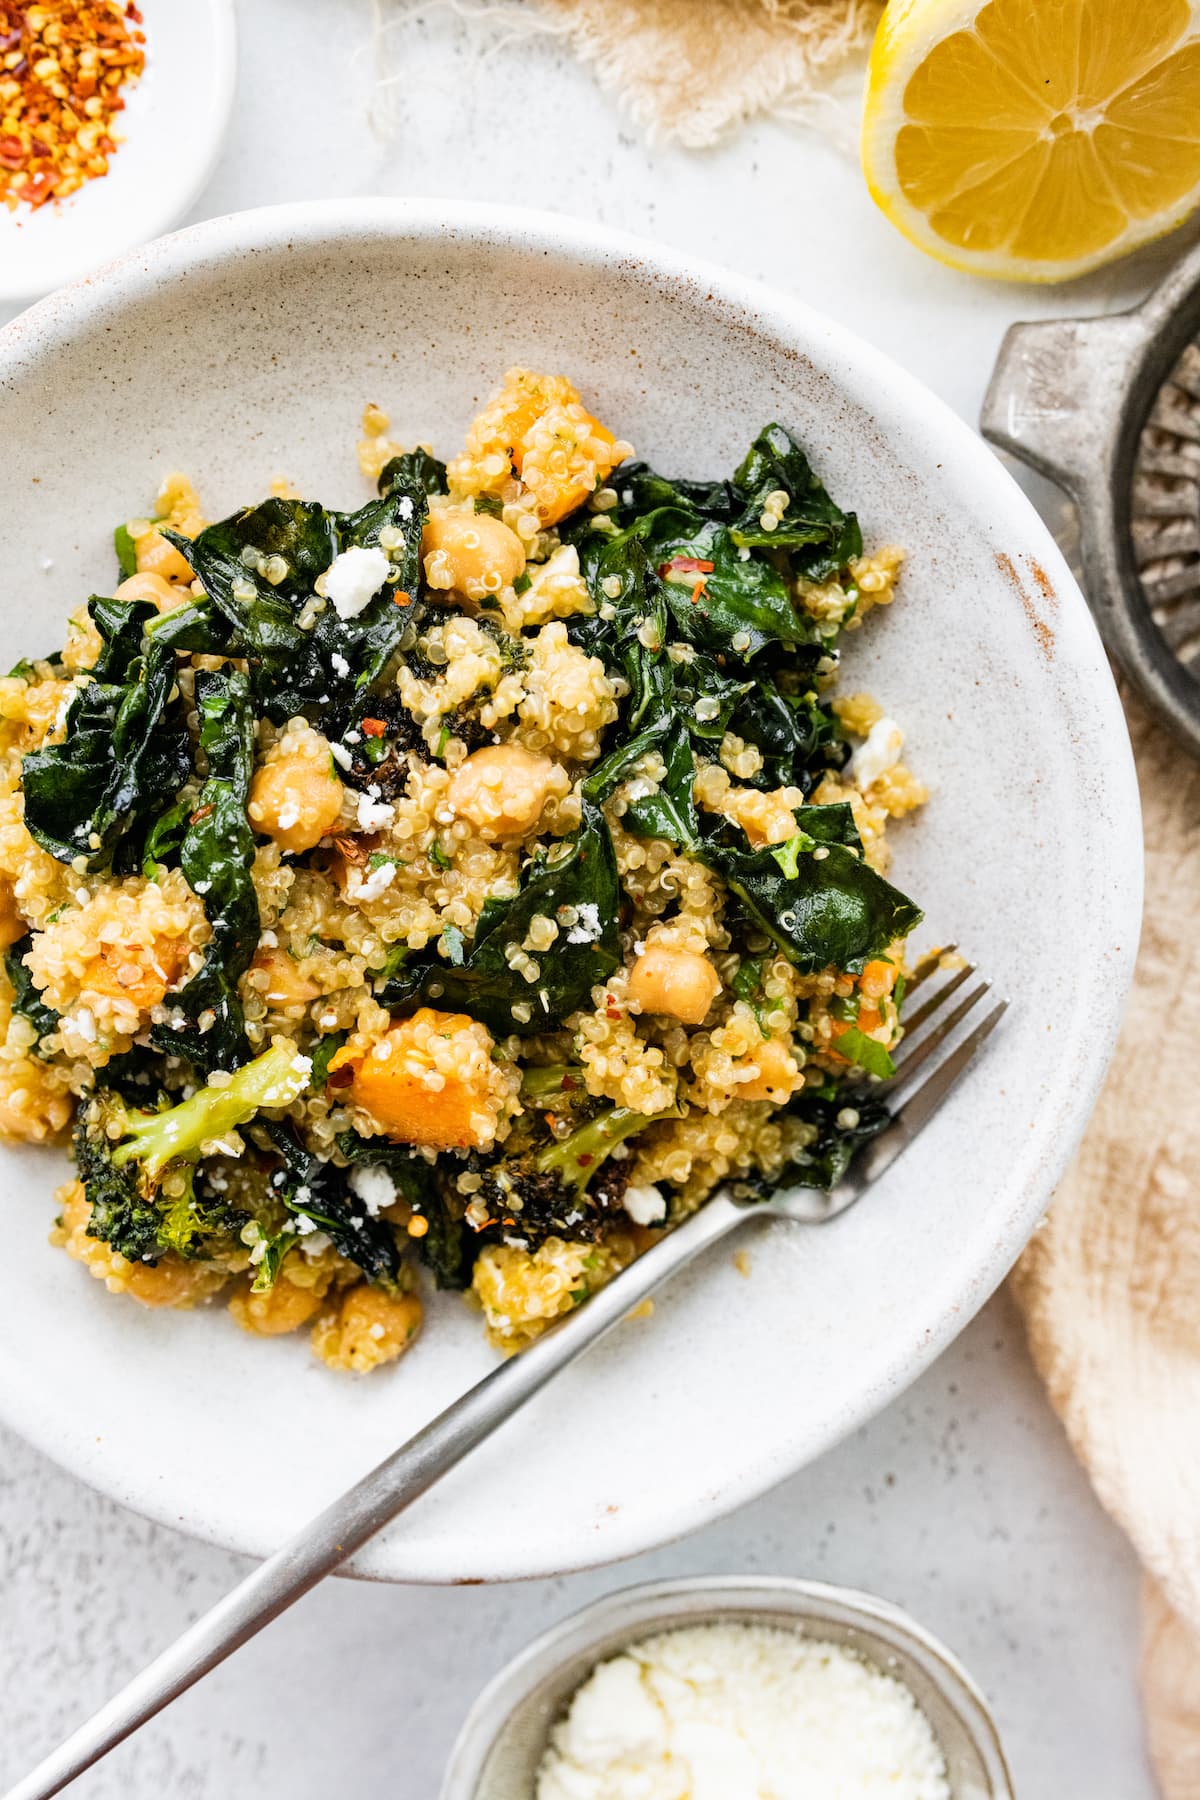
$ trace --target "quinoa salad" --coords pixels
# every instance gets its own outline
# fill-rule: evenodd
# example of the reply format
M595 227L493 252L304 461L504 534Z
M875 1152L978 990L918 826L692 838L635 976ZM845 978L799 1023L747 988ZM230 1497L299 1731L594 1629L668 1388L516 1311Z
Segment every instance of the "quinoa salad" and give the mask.
M501 1351L520 1350L727 1181L754 1196L781 1185L831 1186L887 1116L876 1091L900 1034L907 938L922 914L887 878L886 827L927 798L901 761L901 730L868 695L835 696L840 637L893 598L901 553L864 550L857 518L833 501L788 429L766 425L729 478L698 481L659 476L592 414L568 379L512 369L450 462L391 441L387 416L368 406L358 460L377 495L351 513L296 497L287 487L215 524L186 478L169 477L152 513L117 526L111 587L71 615L63 649L0 678L0 1135L71 1146L75 1176L57 1191L52 1241L125 1302L180 1308L221 1299L244 1330L267 1337L305 1328L326 1365L361 1373L397 1359L416 1337L430 1288L462 1290Z

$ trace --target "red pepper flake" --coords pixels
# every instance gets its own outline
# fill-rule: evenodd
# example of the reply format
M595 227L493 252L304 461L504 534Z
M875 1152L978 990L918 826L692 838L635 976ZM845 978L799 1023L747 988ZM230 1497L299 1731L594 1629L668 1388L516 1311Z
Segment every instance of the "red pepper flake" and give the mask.
M386 723L378 719L369 717L362 720L362 730L365 735L372 738L378 738L384 736L386 732Z
M200 822L214 812L214 806L210 803L199 808L190 815L189 819L189 823L194 825Z
M393 602L399 607L407 607L411 602L411 596L408 592L401 590L396 590L393 595Z
M110 132L115 115L125 107L120 89L141 76L145 65L143 21L136 5L118 0L58 0L35 8L18 0L0 0L0 58L16 57L11 67L0 67L7 94L2 108L8 129L0 143L0 204L14 210L22 201L34 208L72 195L88 181L108 173L108 159L119 147Z
M588 1167L594 1160L593 1154L584 1152L577 1155L576 1161L580 1167Z
M714 562L690 557L674 557L659 566L658 573L662 579L670 579L674 573L701 574L707 575L714 572Z
M697 580L692 590L690 598L690 604L694 606L698 605L706 586L707 576L701 575Z

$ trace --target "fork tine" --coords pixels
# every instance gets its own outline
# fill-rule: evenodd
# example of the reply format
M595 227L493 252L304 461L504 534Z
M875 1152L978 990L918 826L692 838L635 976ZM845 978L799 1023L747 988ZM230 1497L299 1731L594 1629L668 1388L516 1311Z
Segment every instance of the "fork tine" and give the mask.
M928 1018L932 1016L959 987L977 971L975 964L965 963L962 968L952 973L949 979L910 1016L902 1008L902 1020L905 1030L906 1037L911 1036ZM905 995L906 1003L911 989Z
M943 958L954 953L957 948L957 944L949 944L924 957L918 963L913 974L906 983L906 994L909 996L920 988L942 965Z
M989 993L991 984L984 979L944 1015L910 1048L907 1039L903 1040L894 1061L895 1073L890 1082L896 1086L924 1063L934 1051L938 1049L972 1009Z
M1008 1000L1000 1000L951 1053L935 1067L896 1110L889 1126L861 1152L856 1171L860 1187L874 1182L902 1152L938 1110L1007 1009Z

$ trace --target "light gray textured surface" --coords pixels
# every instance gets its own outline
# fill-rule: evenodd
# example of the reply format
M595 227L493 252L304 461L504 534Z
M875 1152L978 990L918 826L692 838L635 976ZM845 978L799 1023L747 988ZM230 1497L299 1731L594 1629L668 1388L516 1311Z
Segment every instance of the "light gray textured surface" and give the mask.
M716 1528L617 1570L512 1588L438 1591L333 1585L318 1593L76 1790L90 1800L316 1795L325 1791L431 1800L455 1726L481 1681L536 1631L607 1587L661 1573L751 1570L804 1574L872 1587L910 1606L962 1654L994 1699L1022 1800L1152 1800L1136 1704L1136 1572L1130 1551L1096 1506L1038 1389L1006 1302L997 1300L904 1400L815 1467ZM364 116L372 74L368 0L241 0L242 81L228 150L195 217L276 200L346 193L442 193L545 205L656 235L802 294L896 356L973 421L999 337L1012 319L1128 304L1166 257L1050 295L970 282L919 258L874 213L852 164L817 141L760 125L708 156L650 149L555 46L505 44L497 28L414 7L398 35L398 57L410 80L399 132L386 144L372 137ZM190 1543L95 1498L22 1445L0 1438L0 1778L12 1776L227 1585L242 1567L238 1559ZM480 1531L503 1531L503 1521L481 1518Z

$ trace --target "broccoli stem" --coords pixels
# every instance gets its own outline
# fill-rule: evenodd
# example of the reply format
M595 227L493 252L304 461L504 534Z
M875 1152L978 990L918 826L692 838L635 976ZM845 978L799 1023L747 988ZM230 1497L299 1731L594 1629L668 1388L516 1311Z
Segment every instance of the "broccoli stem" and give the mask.
M157 1113L127 1112L122 1140L110 1159L117 1168L137 1159L153 1180L174 1159L196 1160L204 1143L220 1139L252 1118L262 1108L284 1108L293 1102L309 1084L311 1062L288 1044L275 1045L236 1071L228 1083L220 1087L209 1085L176 1106Z
M651 1122L647 1116L626 1108L614 1108L580 1127L564 1140L551 1144L538 1153L534 1163L539 1173L554 1173L566 1187L573 1187L581 1196L599 1168L619 1143L638 1132Z

